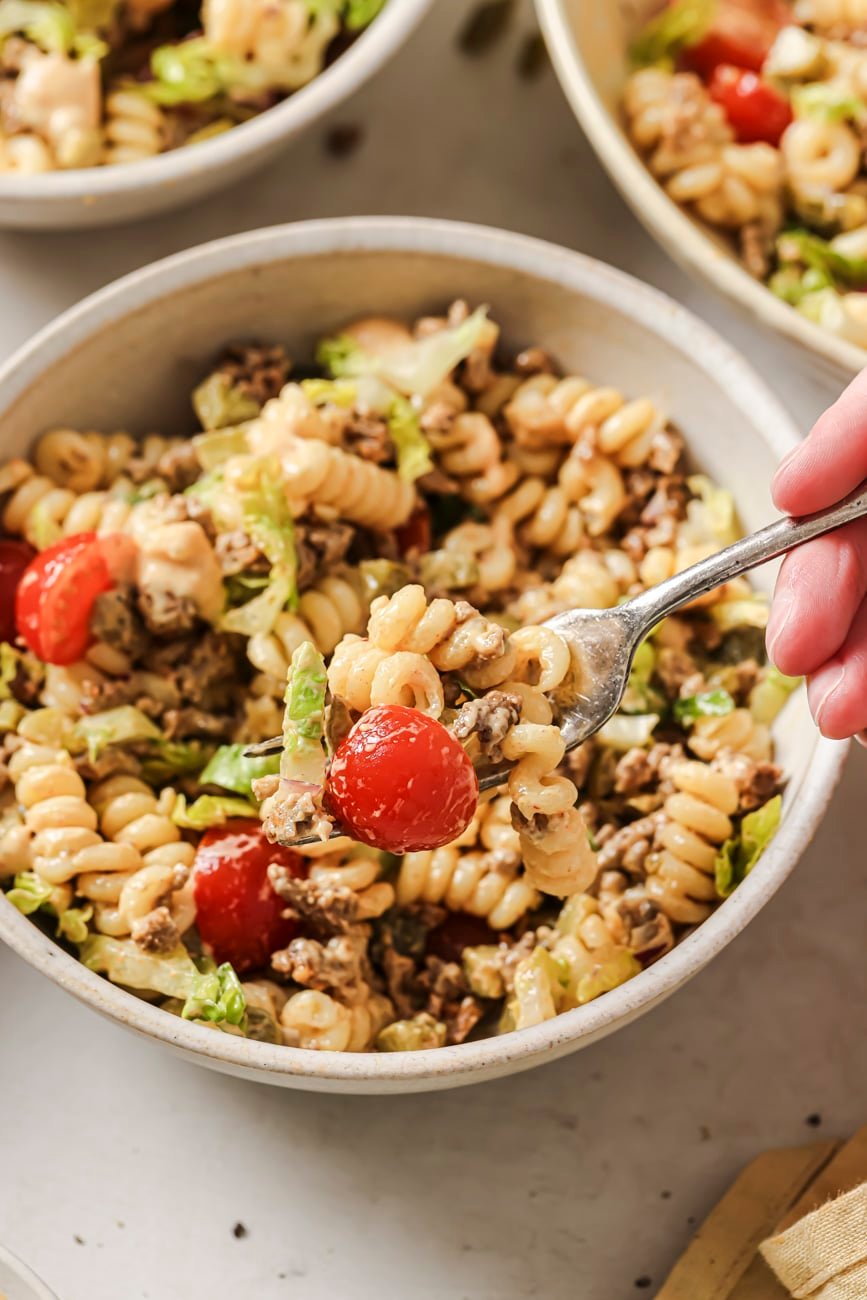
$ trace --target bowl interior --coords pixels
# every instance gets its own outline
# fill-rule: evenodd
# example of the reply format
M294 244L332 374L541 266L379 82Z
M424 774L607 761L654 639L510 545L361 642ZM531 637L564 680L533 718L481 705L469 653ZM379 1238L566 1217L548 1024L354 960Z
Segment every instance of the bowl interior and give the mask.
M509 350L542 342L568 370L659 400L685 434L695 463L734 493L745 528L755 529L772 517L768 487L776 461L795 441L782 409L744 363L711 332L661 295L607 268L534 241L439 223L381 223L322 223L245 236L186 254L111 287L54 324L0 374L0 454L26 453L35 435L57 424L86 429L182 432L192 427L189 393L214 354L230 340L282 341L299 360L307 359L315 339L357 315L375 312L407 317L441 309L455 297L489 305ZM333 1054L302 1053L206 1032L161 1015L160 1037L192 1045L215 1060L308 1087L326 1086L326 1077L425 1087L435 1077L507 1072L521 1056L563 1051L635 1015L687 977L731 938L783 879L804 843L782 841L763 882L758 871L686 945L613 994L536 1029L494 1041L390 1058L322 1059ZM833 783L827 752L810 774L822 746L801 698L795 698L779 730L780 758L791 777L786 800L790 816L818 819ZM34 935L29 957L86 1000L134 1024L142 1007L66 958L47 964L45 939L0 899L0 929L21 952ZM143 1008L151 1033L155 1009ZM376 247L388 238L400 248Z
M820 374L851 377L865 365L865 351L818 327L775 297L740 264L731 238L689 215L669 198L633 147L623 126L622 92L630 70L628 51L632 37L646 20L660 9L660 0L611 0L604 4L588 4L580 0L536 0L552 56L565 91L595 150L639 218L677 261L712 281L715 287L766 324L808 350Z

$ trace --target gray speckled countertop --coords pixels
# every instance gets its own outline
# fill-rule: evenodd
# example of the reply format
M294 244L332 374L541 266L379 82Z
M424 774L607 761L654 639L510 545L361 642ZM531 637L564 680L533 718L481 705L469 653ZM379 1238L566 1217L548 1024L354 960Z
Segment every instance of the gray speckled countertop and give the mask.
M268 1300L303 1295L306 1300L524 1300L622 1300L652 1293L700 1220L745 1161L765 1147L849 1132L864 1120L867 1038L855 1022L865 1000L863 850L856 839L856 816L867 786L867 754L853 757L826 823L790 882L745 933L696 980L648 1017L578 1056L513 1080L431 1097L350 1099L278 1092L198 1070L99 1020L7 953L0 954L0 1236L68 1300ZM802 374L802 364L679 273L641 232L590 155L549 71L530 83L515 78L515 58L533 21L529 3L519 4L512 28L488 55L471 61L455 51L454 37L468 6L461 0L442 0L400 60L266 174L196 208L141 227L63 237L0 234L0 351L4 354L78 297L133 267L213 236L295 218L366 212L433 214L503 225L574 246L649 279L698 311L752 356L805 427L832 395ZM327 129L347 123L364 129L359 148L338 160L323 148Z

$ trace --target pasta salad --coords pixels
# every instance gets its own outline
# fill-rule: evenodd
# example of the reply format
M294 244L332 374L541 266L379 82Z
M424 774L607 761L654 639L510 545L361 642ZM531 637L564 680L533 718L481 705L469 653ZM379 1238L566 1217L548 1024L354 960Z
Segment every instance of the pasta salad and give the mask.
M139 161L214 137L264 111L313 80L382 9L386 0L0 0L0 172L33 174L56 170Z
M0 612L0 880L9 902L47 928L90 969L179 1015L216 1030L320 1051L408 1051L531 1026L604 994L663 956L746 878L777 827L783 781L768 728L795 685L764 663L765 600L739 578L662 623L639 649L621 709L597 736L567 755L557 724L558 696L575 674L568 647L543 621L568 607L605 608L720 548L737 536L731 495L683 467L683 440L655 402L559 369L540 345L503 357L493 319L458 300L446 314L405 322L370 316L319 342L313 362L293 363L279 344L231 345L191 396L200 431L188 437L53 428L1 469ZM506 761L501 788L478 801L476 769ZM249 747L282 734L282 754L255 758Z
M815 323L850 342L867 348L867 172L864 162L867 99L867 4L854 0L672 0L637 37L631 49L635 68L625 87L624 109L630 136L669 195L708 224L734 237L744 266L772 292Z

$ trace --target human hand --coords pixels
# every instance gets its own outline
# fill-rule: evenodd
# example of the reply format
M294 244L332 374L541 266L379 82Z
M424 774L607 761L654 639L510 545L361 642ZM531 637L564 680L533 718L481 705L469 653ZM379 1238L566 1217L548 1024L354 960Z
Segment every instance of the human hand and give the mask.
M786 557L777 582L767 634L768 653L781 672L793 676L807 675L810 708L822 735L839 740L853 735L867 744L867 518L801 547ZM775 505L790 515L808 514L835 504L867 479L867 369L820 418L807 439L781 462L772 488Z

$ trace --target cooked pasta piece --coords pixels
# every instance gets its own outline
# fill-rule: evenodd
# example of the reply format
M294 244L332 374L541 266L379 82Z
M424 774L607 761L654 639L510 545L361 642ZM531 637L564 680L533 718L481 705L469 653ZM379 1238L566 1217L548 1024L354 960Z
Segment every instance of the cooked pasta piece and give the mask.
M672 920L681 924L697 924L711 913L715 896L714 868L718 847L733 834L732 816L738 809L738 791L733 781L700 762L684 762L675 766L670 774L676 793L670 794L663 805L664 821L658 834L659 850L647 858L647 895Z

